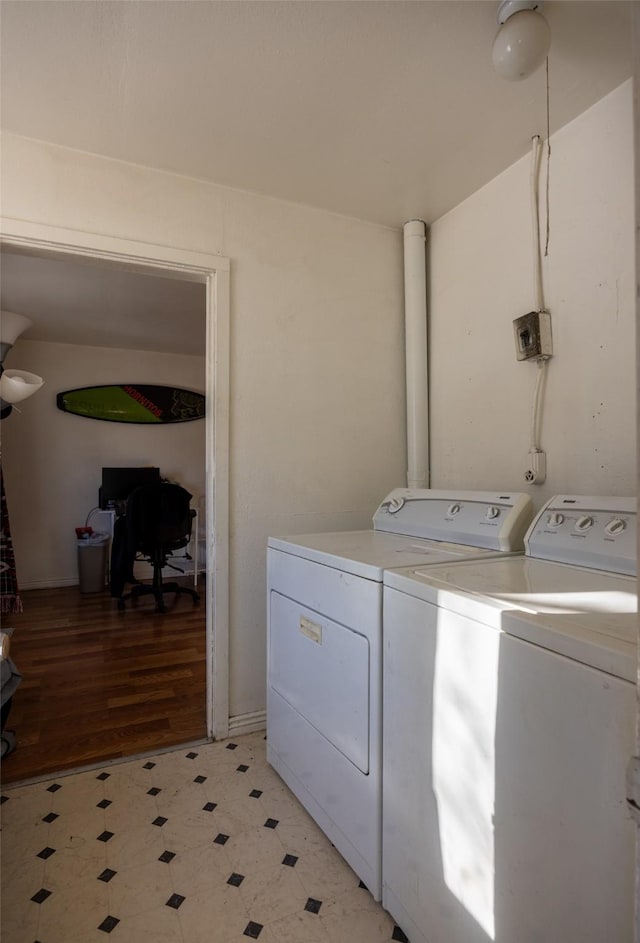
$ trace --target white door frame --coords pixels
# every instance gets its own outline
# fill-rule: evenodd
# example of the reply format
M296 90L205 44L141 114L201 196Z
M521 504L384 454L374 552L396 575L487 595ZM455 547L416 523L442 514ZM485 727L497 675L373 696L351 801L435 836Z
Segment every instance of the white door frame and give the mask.
M640 496L640 5L636 1L632 6L632 14L633 112L635 192L635 254L636 270L635 274L636 286L636 351L637 425L636 477L638 492ZM640 943L640 816L632 813L636 824L635 895L635 916L634 939L636 943ZM636 682L636 757L631 759L629 773L633 772L640 767L640 708L640 626L639 624L638 647L638 668ZM638 558L640 558L640 533L637 537ZM636 798L632 789L628 789L628 798Z
M14 250L67 258L71 256L96 260L135 272L148 273L160 270L164 276L206 284L206 391L207 407L205 419L206 437L205 485L206 507L206 561L207 734L210 738L221 739L229 734L229 639L228 635L229 591L229 476L229 259L216 255L122 239L83 231L71 230L22 220L0 217L0 245Z

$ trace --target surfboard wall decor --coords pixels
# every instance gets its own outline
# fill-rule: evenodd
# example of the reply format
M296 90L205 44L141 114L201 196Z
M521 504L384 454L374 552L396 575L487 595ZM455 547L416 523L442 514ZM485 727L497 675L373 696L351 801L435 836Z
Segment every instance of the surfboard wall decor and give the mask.
M123 384L80 388L59 393L56 399L57 407L62 411L88 418L106 421L139 424L164 424L191 421L205 417L205 396L197 392L168 386L139 384Z

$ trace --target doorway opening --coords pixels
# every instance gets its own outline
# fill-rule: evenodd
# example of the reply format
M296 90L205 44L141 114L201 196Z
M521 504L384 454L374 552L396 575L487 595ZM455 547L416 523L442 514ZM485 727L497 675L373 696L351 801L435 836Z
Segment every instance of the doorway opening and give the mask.
M13 220L3 220L0 248L8 252L110 267L125 272L160 276L185 282L197 282L204 286L206 298L205 313L205 393L207 401L205 423L205 483L204 496L205 520L200 520L200 532L205 534L206 573L205 580L206 730L208 739L221 739L228 735L228 490L229 344L229 264L227 259L202 253L147 244Z

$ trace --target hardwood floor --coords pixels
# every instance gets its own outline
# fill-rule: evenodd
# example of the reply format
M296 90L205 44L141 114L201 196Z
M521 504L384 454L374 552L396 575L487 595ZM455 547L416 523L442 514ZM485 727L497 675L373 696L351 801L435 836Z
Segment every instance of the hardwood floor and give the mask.
M206 737L206 691L204 579L200 581L200 602L196 605L189 596L167 596L168 613L156 613L152 597L144 597L121 613L107 591L101 594L80 594L78 586L21 592L24 612L3 617L3 628L14 627L10 655L24 678L14 696L6 728L17 731L17 749L2 760L1 779L7 783L170 746Z

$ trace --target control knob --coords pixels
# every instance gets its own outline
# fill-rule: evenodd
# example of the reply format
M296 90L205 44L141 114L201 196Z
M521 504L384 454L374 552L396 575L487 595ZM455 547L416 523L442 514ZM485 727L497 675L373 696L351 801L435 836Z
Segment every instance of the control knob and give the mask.
M494 520L499 517L500 513L500 508L493 506L488 506L485 513L486 520Z
M587 531L593 524L593 517L586 515L582 515L577 519L575 526L575 530L581 532Z
M448 514L452 516L453 516L459 513L461 509L460 505L457 503L453 503L449 506L448 510Z
M619 518L614 518L610 521L609 521L605 528L606 533L611 536L615 536L623 532L626 527L626 522Z
M394 514L399 512L405 503L405 499L401 497L396 497L389 500L389 501L386 505L386 509L390 514Z
M564 515L560 512L555 511L550 513L547 519L547 525L551 528L556 528L561 526L564 521Z

